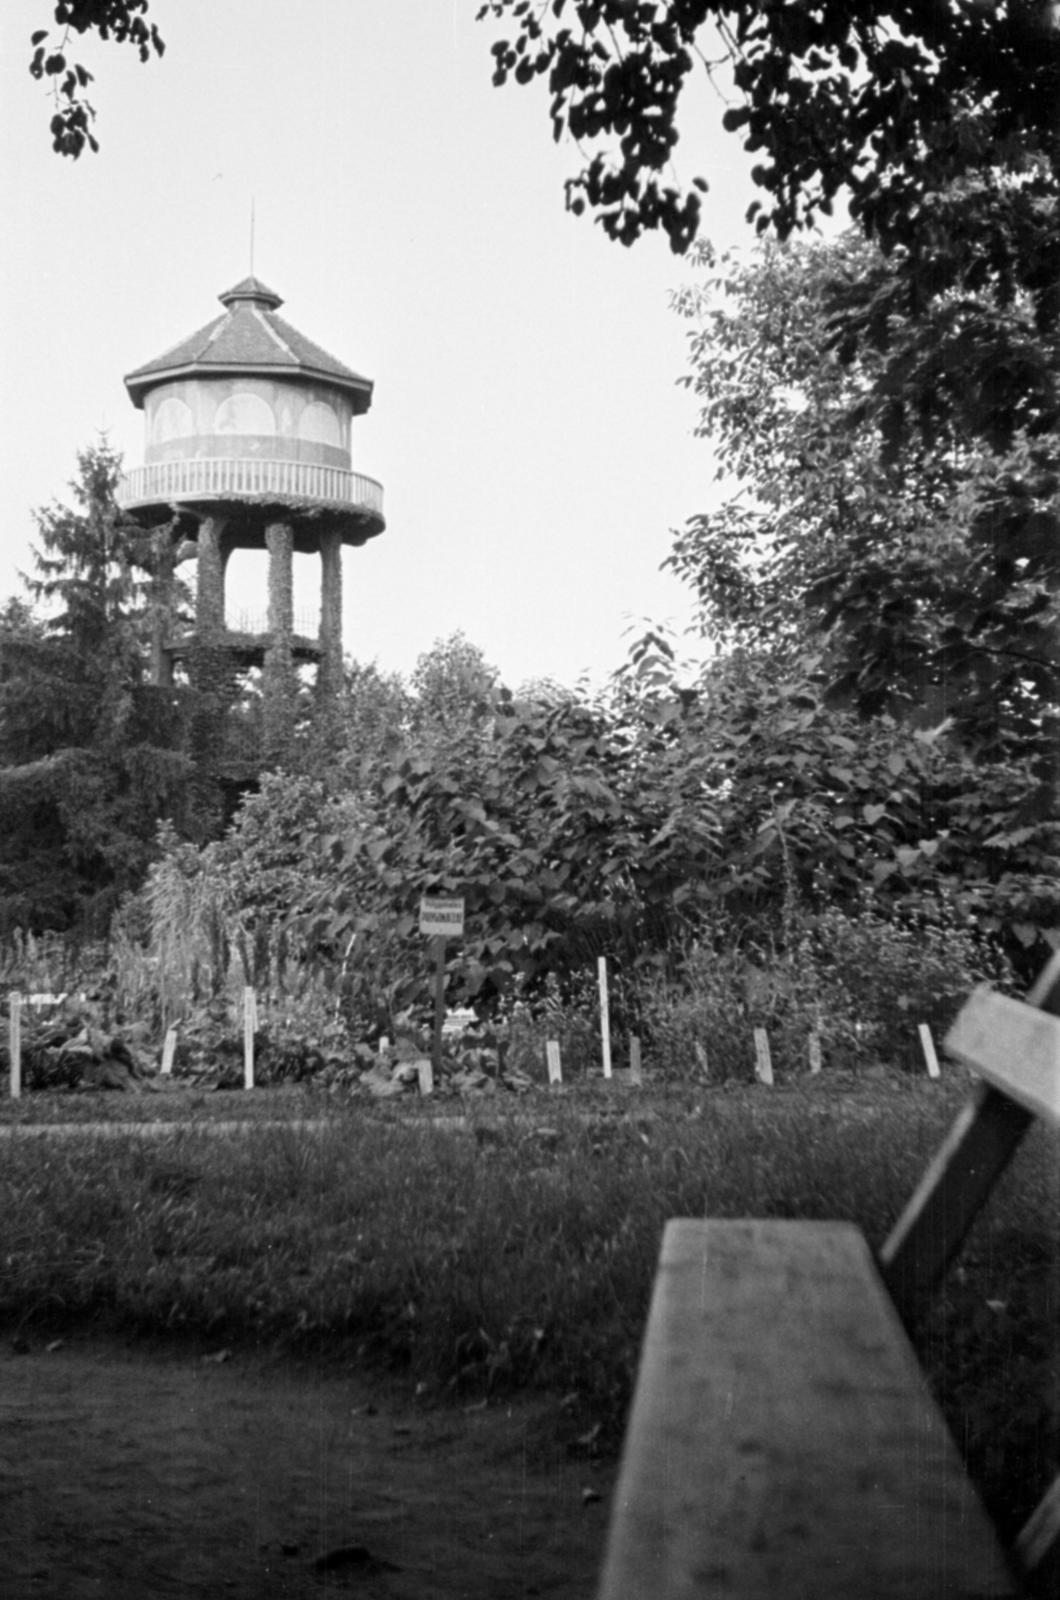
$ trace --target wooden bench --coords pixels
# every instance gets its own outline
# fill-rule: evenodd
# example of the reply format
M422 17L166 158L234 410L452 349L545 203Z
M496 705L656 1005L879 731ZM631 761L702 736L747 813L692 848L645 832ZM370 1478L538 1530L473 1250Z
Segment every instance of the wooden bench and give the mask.
M1033 1593L1060 1595L1060 1477L1010 1552L1003 1551L920 1371L901 1319L925 1290L937 1284L1035 1116L1060 1129L1060 954L1051 961L1025 1004L977 989L946 1040L946 1052L975 1070L979 1082L875 1261L859 1229L851 1224L760 1220L674 1220L665 1231L613 1508L599 1600L863 1600L973 1600Z

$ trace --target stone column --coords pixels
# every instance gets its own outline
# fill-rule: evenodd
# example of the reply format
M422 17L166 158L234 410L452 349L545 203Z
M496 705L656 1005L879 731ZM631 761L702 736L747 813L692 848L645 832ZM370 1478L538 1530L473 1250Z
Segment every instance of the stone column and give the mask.
M295 719L297 684L293 662L293 530L288 523L276 522L265 529L265 541L269 556L268 589L268 624L269 636L263 666L263 686L266 758L270 764L282 765L289 754Z
M340 529L324 529L320 539L321 568L321 602L319 632L320 659L317 677L317 697L321 706L337 697L342 685L342 542Z
M196 630L201 640L215 639L225 631L225 570L230 549L224 538L225 520L217 517L205 517L200 525L197 538L198 564L196 613Z
M196 763L194 806L201 837L208 837L219 828L224 811L222 776L226 766L228 716L236 691L236 665L225 639L225 571L231 547L225 516L207 516L201 520L196 537L197 567L194 644L188 660L189 675L195 694L192 704L191 748Z

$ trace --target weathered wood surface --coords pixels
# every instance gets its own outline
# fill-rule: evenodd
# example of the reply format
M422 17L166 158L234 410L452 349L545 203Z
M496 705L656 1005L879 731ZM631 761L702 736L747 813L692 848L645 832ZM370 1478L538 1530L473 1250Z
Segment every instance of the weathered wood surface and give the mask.
M744 1600L981 1600L1018 1593L997 1540L932 1399L860 1231L848 1223L677 1220L666 1228L618 1486L599 1600L701 1600L713 1596Z
M985 985L973 991L943 1043L947 1054L963 1063L1010 1098L1054 1128L1060 1128L1060 1017L998 993Z

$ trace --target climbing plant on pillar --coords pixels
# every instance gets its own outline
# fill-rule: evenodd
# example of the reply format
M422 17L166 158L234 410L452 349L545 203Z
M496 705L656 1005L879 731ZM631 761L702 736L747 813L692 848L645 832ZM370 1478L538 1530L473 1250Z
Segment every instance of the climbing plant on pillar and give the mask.
M294 731L297 694L297 684L292 655L293 631L293 530L288 523L276 522L266 528L265 539L269 557L268 588L268 643L265 655L263 678L265 730L265 757L268 765L283 766L290 755Z

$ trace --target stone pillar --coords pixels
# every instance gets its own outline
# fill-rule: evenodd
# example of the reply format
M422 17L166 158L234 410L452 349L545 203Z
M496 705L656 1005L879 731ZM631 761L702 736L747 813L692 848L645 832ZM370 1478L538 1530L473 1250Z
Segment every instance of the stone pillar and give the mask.
M297 685L293 662L293 530L288 523L276 522L265 529L265 541L269 556L268 589L268 625L269 637L263 665L263 686L266 760L271 764L282 765L289 755L295 720Z
M321 602L319 632L320 659L317 677L317 698L322 706L338 696L342 682L342 544L340 529L325 529L320 536L321 568Z
M215 639L225 631L225 572L230 548L224 538L225 520L217 517L205 517L200 525L197 538L198 564L196 613L196 630L201 640Z
M236 663L225 639L225 570L232 546L226 532L227 518L209 515L201 520L196 537L197 571L194 645L187 665L193 689L191 747L196 765L194 805L202 837L210 837L220 827L224 811L222 776L227 760L228 715L236 692Z

